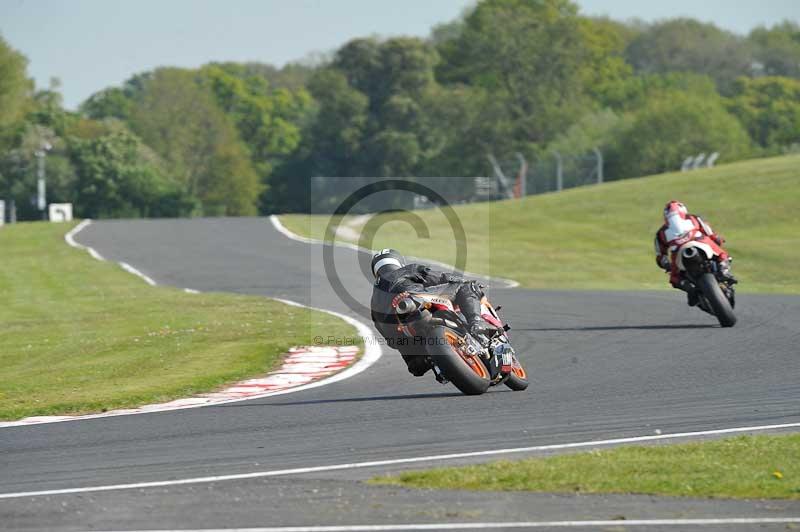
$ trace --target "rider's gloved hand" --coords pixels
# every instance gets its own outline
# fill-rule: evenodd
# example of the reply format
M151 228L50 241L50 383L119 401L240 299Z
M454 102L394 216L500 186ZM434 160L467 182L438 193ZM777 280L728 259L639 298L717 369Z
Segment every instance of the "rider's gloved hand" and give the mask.
M464 282L464 278L458 275L447 273L446 272L443 276L444 281L447 282Z
M671 265L670 260L667 256L663 256L660 261L660 265L664 270L668 271L671 269Z

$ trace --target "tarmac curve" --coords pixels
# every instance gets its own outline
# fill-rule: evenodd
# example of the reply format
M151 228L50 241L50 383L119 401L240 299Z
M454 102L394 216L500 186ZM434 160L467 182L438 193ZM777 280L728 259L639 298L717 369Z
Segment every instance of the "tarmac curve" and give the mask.
M348 379L288 395L189 410L0 429L0 521L6 530L175 529L329 525L394 526L425 523L534 523L616 519L665 519L640 525L650 529L750 529L756 522L669 523L677 518L793 518L800 515L798 501L713 501L646 497L527 494L486 494L406 490L365 486L362 479L411 467L475 462L498 457L491 451L528 449L500 456L510 458L556 452L566 445L632 438L673 441L662 436L676 433L713 432L738 427L771 426L775 430L796 430L800 423L800 297L741 295L737 305L738 325L721 330L712 318L686 306L679 292L569 292L495 288L489 293L512 327L512 339L532 377L532 386L523 394L497 389L479 397L465 397L427 377L413 379L390 349L368 369ZM321 246L289 240L263 218L115 221L93 223L75 238L106 258L131 265L157 283L199 290L256 294L287 299L367 320L342 302L321 265ZM350 248L335 249L334 260L340 283L355 300L366 301L371 287L362 270L365 257ZM79 490L62 494L15 496L27 492ZM761 520L759 527L782 529L788 524ZM134 487L93 491L81 489L116 485ZM330 468L351 464L379 464L373 466Z

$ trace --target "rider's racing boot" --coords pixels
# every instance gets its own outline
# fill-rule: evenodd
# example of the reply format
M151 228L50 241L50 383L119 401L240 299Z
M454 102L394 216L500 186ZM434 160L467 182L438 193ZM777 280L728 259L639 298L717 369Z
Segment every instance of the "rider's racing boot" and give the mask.
M473 321L469 323L469 332L474 336L479 336L481 335L490 336L499 330L499 328L487 322L482 318L478 316L478 319Z
M687 304L691 307L697 306L699 303L699 296L698 296L696 291L692 291L687 293Z
M731 272L730 265L732 258L729 259L720 263L720 271L723 277L729 284L733 285L738 283L738 281Z
M687 302L690 307L698 306L699 301L699 297L696 289L692 283L686 279L682 279L676 288L685 291L687 294Z
M411 355L401 354L402 358L406 362L409 373L416 377L421 377L431 368L424 355L414 354L416 355Z
M481 296L472 286L464 289L460 293L466 292L465 296L460 299L459 304L461 311L466 319L468 324L469 332L474 336L479 336L483 335L490 336L497 332L499 328L484 320L481 316L481 307L480 300Z

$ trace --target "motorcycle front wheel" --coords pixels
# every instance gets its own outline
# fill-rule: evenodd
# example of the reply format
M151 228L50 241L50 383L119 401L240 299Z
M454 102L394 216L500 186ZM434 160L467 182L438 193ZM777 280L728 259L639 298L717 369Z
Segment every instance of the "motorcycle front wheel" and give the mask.
M527 372L517 359L515 354L512 367L512 371L504 383L507 387L514 391L524 391L529 385Z

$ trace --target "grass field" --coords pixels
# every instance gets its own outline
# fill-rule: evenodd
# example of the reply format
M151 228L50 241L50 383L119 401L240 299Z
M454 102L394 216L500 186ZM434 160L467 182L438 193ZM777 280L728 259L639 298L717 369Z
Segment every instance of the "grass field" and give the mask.
M208 391L237 380L266 373L280 362L282 354L293 345L311 345L316 334L356 335L353 327L327 314L287 306L264 298L214 294L191 295L175 289L149 286L112 263L97 262L85 252L68 247L63 240L67 225L35 223L13 225L0 229L0 420L11 420L33 415L84 413L158 402Z
M735 259L734 272L742 282L739 288L745 292L800 293L800 279L796 274L800 260L800 155L742 162L686 173L673 173L573 189L516 200L453 207L466 231L467 270L512 278L531 288L604 289L668 289L666 275L656 268L652 239L661 222L662 206L671 199L683 200L692 212L700 214L728 240L726 247ZM354 231L365 229L364 235L374 250L390 246L409 254L455 263L456 244L451 228L439 210L414 211L413 215L419 215L430 232L430 239L418 238L405 221L409 214L387 214ZM297 233L321 239L330 218L326 216L281 215L284 226Z
M621 447L613 449L510 462L504 461L481 465L404 473L398 476L373 479L372 483L418 488L500 491L524 491L574 493L611 493L730 498L800 499L800 434L775 436L743 436L715 441L675 445Z

